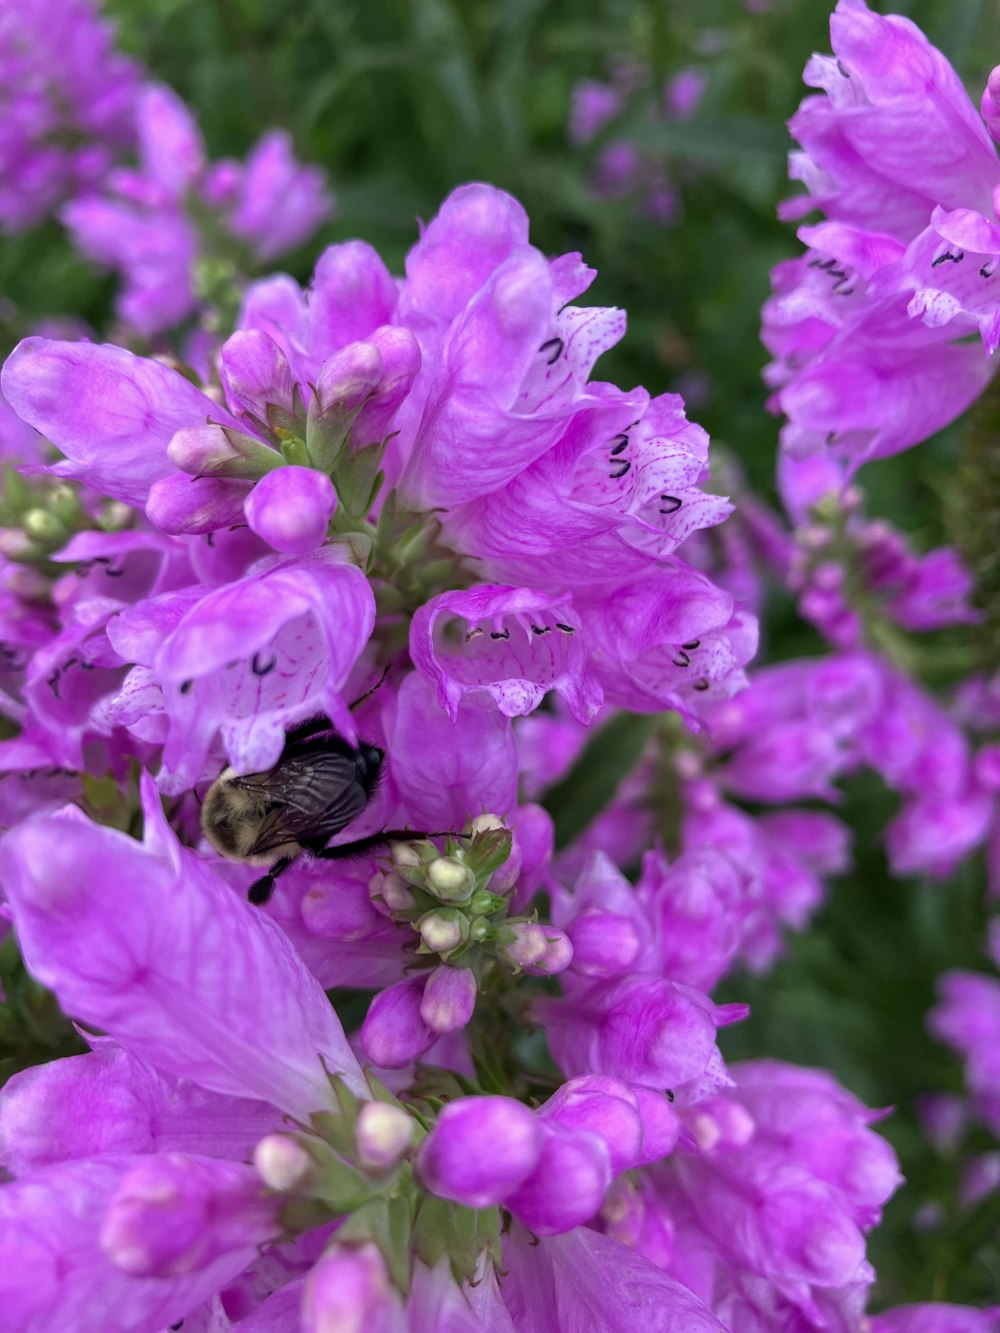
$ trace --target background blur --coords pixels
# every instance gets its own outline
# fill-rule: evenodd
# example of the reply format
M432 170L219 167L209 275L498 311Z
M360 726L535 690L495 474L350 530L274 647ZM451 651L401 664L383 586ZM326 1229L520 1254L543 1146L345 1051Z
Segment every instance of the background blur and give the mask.
M291 131L299 159L324 166L338 202L336 217L285 267L304 280L323 244L362 235L399 271L420 218L430 218L449 189L469 179L486 179L517 194L531 217L533 242L551 254L579 249L600 274L586 301L628 308L628 338L599 364L598 377L684 394L691 417L738 456L754 488L769 496L779 422L766 413L758 325L771 265L798 251L792 228L776 222L775 204L785 193L786 120L803 94L800 71L812 50L829 50L826 3L815 0L310 0L111 0L123 47L179 92L199 116L211 156L242 156L263 130L277 125ZM915 1099L928 1089L961 1089L959 1063L923 1032L935 976L948 967L983 968L982 873L975 861L945 887L890 879L873 831L886 825L894 801L871 779L850 787L842 812L855 830L858 860L810 931L767 978L738 977L720 998L750 999L752 1019L724 1035L726 1058L765 1055L826 1066L870 1105L897 1108L883 1127L897 1149L909 1184L889 1205L885 1224L870 1240L879 1304L923 1300L986 1303L1000 1294L1000 1193L968 1212L956 1208L954 1166L927 1146L914 1117ZM112 284L75 256L57 223L4 243L0 260L0 335L7 346L44 315L75 313L100 330L108 321ZM947 539L947 515L974 519L953 488L962 422L940 438L862 473L871 514L893 518L922 550ZM1000 59L1000 0L917 0L878 8L911 16L959 69L977 105L986 74ZM641 196L601 199L591 187L595 163L609 141L630 137L677 193L676 215L669 226L644 214ZM582 79L607 80L614 65L645 70L621 115L584 146L572 146L567 131L573 87ZM769 614L762 661L822 650L820 642L778 595ZM666 80L692 68L706 79L693 115L681 121L652 112ZM933 684L948 683L947 646L929 667Z

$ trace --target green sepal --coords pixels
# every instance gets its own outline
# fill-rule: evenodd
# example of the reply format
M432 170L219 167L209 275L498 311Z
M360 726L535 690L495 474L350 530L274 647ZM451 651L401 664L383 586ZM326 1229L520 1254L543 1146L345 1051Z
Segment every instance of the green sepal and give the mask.
M333 406L323 413L321 409L318 394L314 393L306 415L305 441L312 467L331 475L349 439L351 426L360 409L361 404L349 411Z
M500 1209L473 1209L423 1194L419 1201L413 1227L412 1246L415 1255L431 1269L446 1255L456 1280L470 1281L474 1278L480 1257L486 1251L498 1264L500 1257Z
M354 517L364 517L368 515L382 482L381 464L385 454L387 443L383 441L342 455L338 460L333 479L341 506Z
M485 888L489 878L510 858L512 846L512 832L505 828L488 830L474 835L470 842L466 843L465 860L475 874L477 881L477 889Z
M392 1197L375 1199L355 1211L336 1231L337 1243L374 1242L381 1253L394 1286L404 1294L408 1293L410 1282L410 1243L413 1215L413 1197L411 1189L407 1188Z
M351 1154L355 1147L354 1124L337 1113L328 1111L314 1112L310 1117L310 1124L323 1141L339 1153L346 1155Z
M378 1192L367 1179L353 1167L331 1152L321 1152L311 1149L311 1154L317 1162L315 1177L310 1180L309 1189L310 1196L323 1202L336 1214L350 1213L376 1197Z
M305 442L297 435L289 435L281 441L280 450L283 458L287 464L300 467L311 468L313 464Z

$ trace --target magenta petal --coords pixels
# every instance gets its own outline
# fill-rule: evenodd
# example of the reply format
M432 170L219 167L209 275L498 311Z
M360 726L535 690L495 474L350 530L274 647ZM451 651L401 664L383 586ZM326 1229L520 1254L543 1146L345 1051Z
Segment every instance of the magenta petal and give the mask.
M309 344L312 357L320 363L349 343L367 339L375 329L392 321L397 299L396 283L377 252L364 241L352 241L326 248L317 262L308 302Z
M139 506L144 504L152 483L176 470L165 452L172 436L181 428L204 426L207 420L235 426L239 424L177 372L159 362L138 357L116 346L60 342L39 338L27 338L8 357L2 376L3 394L20 417L49 438L71 462L60 470L105 494Z
M191 112L178 95L165 85L147 85L141 95L137 122L140 151L145 168L153 179L179 198L195 181L204 166L205 159L204 144Z
M271 403L291 412L294 407L293 394L294 384L289 364L282 350L268 334L259 329L238 330L224 343L220 353L221 375L229 403L234 413L246 412L263 424L267 419L267 407Z
M376 995L370 1005L361 1029L360 1039L365 1052L375 1065L388 1069L404 1068L431 1046L438 1034L429 1027L422 1017L421 1002L426 978L422 976L397 983Z
M503 1203L522 1223L539 1236L563 1233L591 1219L600 1207L612 1176L608 1147L602 1138L590 1132L546 1125L541 1154L533 1171L517 1190L507 1196Z
M440 702L455 717L459 703L466 691L487 690L505 716L517 716L534 711L550 688L558 691L581 722L591 722L602 700L602 693L588 665L586 648L568 597L559 598L531 589L482 584L466 591L445 593L434 598L415 613L411 628L411 655L418 670L437 683ZM458 650L449 650L442 641L442 627L452 618L466 626Z
M145 1156L126 1174L111 1201L100 1231L100 1248L116 1266L135 1276L171 1277L201 1271L225 1256L242 1253L252 1256L259 1245L277 1237L282 1228L278 1220L279 1198L267 1194L256 1170L252 1166L174 1153Z
M276 470L264 476L245 500L246 518L253 531L276 550L293 555L303 555L321 545L326 537L328 524L336 506L336 494L330 477L311 468L288 466Z
M527 1107L506 1096L468 1097L449 1103L443 1109L420 1151L418 1169L425 1184L434 1194L476 1207L490 1207L500 1202L523 1182L535 1168L542 1148L543 1134L541 1123Z
M173 1277L135 1277L123 1271L104 1254L99 1245L99 1229L112 1196L130 1169L143 1163L143 1157L108 1155L46 1168L19 1182L0 1186L0 1309L5 1326L20 1333L51 1333L58 1328L86 1333L133 1333L137 1328L162 1329L182 1318L236 1277L255 1256L251 1245L226 1253L199 1271Z
M389 776L401 799L411 826L433 830L460 829L468 819L484 812L505 815L516 807L518 771L517 750L510 719L502 715L484 693L466 695L460 703L454 721L441 706L432 683L416 673L409 673L400 687L392 723L388 729L389 751L393 759Z
M488 185L478 183L462 186L451 193L408 256L406 264L407 279L402 307L408 322L422 318L449 321L457 316L494 271L518 248L528 241L528 217L515 198Z
M61 1161L110 1152L144 1152L174 1150L239 1159L248 1158L256 1142L277 1125L279 1113L267 1103L213 1093L188 1080L166 1077L120 1046L104 1038L89 1054L57 1060L14 1074L0 1093L0 1161L14 1176Z
M30 820L8 836L0 851L5 867L5 880L24 956L34 975L54 989L67 1012L98 1027L167 1074L190 1079L213 1091L264 1100L303 1118L332 1101L325 1071L338 1072L360 1093L366 1086L329 1001L282 933L266 916L242 901L198 858L161 833L168 856L165 860L124 835L92 824L76 812ZM171 949L162 948L163 902L170 901ZM148 822L160 800L147 779L144 791Z
M522 1226L513 1226L506 1240L502 1292L519 1333L551 1333L557 1329L600 1330L611 1333L730 1333L727 1329L691 1291L630 1248L583 1226L564 1234L535 1241Z

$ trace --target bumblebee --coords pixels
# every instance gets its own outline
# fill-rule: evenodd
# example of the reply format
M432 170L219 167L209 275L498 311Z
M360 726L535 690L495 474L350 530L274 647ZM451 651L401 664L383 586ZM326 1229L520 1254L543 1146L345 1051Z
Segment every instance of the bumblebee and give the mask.
M269 865L269 870L249 887L248 899L257 906L266 903L273 892L275 880L305 852L324 859L346 859L390 841L435 836L407 830L387 830L330 848L326 844L361 814L376 791L385 757L384 751L363 741L355 748L339 735L328 718L321 716L306 720L289 731L278 763L266 772L238 775L229 767L210 786L201 808L201 828L207 840L219 854L229 859L257 866Z

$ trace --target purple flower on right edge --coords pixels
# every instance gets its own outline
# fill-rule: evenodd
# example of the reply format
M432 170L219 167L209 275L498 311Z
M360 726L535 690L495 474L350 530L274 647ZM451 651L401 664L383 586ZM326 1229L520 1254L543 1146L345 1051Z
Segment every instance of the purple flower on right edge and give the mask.
M819 209L825 220L798 228L808 253L778 265L772 273L773 296L764 308L764 340L775 359L768 371L773 407L789 419L782 431L782 450L796 458L827 452L848 475L869 458L885 457L923 441L966 409L991 379L1000 334L1000 166L992 137L1000 133L996 70L990 77L980 116L948 61L909 19L874 14L862 0L841 0L830 22L834 55L811 58L804 79L820 93L806 97L788 125L801 148L791 154L791 173L807 190L784 203L781 216L795 220Z

